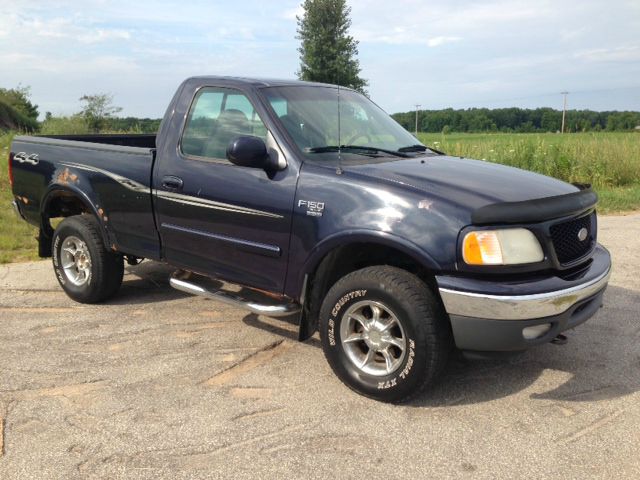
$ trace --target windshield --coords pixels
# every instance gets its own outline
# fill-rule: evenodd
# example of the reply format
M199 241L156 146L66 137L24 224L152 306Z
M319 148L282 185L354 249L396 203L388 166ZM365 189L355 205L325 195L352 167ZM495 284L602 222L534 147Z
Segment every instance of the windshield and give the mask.
M357 155L361 157L390 156L407 157L402 151L422 151L426 150L419 141L365 96L350 90L333 87L303 86L288 86L286 87L270 87L263 89L265 96L285 128L296 144L307 158L318 160L336 158L338 146L342 147L342 154L348 156Z

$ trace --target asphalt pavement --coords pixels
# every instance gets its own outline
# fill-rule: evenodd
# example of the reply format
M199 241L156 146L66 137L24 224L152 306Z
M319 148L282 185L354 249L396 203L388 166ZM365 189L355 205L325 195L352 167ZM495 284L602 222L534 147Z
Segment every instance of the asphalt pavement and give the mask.
M360 397L341 384L325 362L317 337L298 344L295 325L288 321L260 317L205 299L188 296L168 287L169 267L151 262L128 268L120 295L106 304L89 306L71 302L58 286L49 261L0 266L0 479L151 478L478 478L563 478L640 478L640 215L600 217L600 240L613 253L614 271L602 310L587 323L568 333L568 345L545 345L510 359L475 362L454 358L439 384L408 405L392 406Z

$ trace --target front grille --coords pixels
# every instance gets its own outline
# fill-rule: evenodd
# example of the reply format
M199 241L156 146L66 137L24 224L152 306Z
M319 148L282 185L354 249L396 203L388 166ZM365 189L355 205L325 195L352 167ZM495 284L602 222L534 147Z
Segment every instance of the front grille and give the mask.
M592 248L595 241L595 219L591 218L596 214L592 214L554 225L550 227L550 231L551 237L557 258L561 264L567 264L587 254ZM582 241L578 238L580 230L584 228L587 230L587 237Z

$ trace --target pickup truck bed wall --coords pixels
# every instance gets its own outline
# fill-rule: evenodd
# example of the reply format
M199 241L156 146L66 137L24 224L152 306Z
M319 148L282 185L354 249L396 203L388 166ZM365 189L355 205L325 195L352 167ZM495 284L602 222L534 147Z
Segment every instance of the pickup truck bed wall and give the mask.
M23 199L21 210L26 220L40 226L41 213L49 209L51 202L63 203L70 194L82 199L85 209L94 213L104 228L105 244L130 254L151 259L160 259L160 244L153 217L150 174L155 158L154 144L156 136L148 135L75 135L47 137L15 137L13 145L14 153L38 151L38 159L34 162L13 161L14 187L20 192ZM124 144L141 146L120 146Z
M150 149L156 148L156 134L83 134L81 135L52 135L40 136L36 138L45 138L61 140L67 140L92 143L114 145L145 148Z

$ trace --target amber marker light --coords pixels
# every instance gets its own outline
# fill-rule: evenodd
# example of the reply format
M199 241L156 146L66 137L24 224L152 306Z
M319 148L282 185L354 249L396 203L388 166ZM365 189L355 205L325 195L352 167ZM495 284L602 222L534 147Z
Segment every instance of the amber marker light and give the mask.
M533 263L543 261L544 255L540 244L532 232L523 228L515 228L511 229L475 231L467 233L463 239L462 252L464 262L469 265L507 265Z

